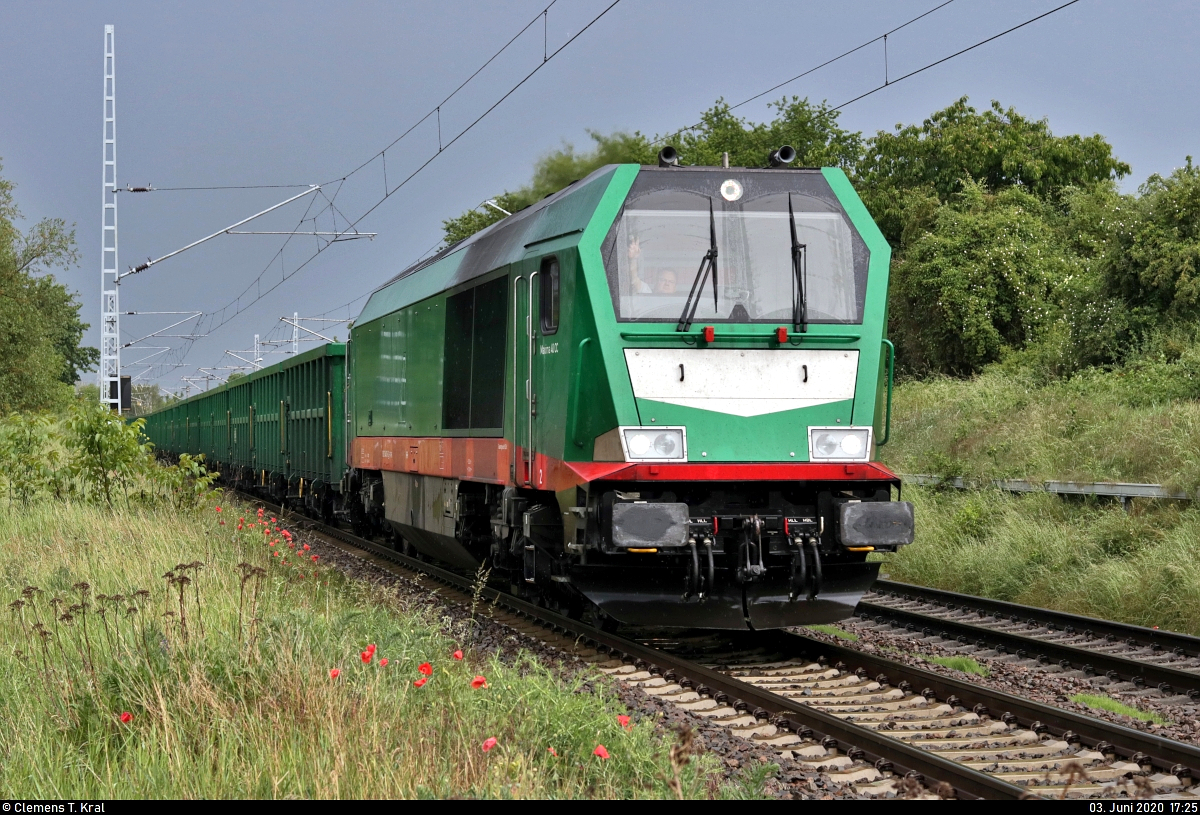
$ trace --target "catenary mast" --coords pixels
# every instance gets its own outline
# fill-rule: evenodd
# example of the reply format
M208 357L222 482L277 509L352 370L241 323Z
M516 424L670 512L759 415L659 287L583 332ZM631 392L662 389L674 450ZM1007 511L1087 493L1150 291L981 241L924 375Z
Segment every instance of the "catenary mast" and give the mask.
M100 400L119 413L121 405L119 314L119 287L117 221L115 122L115 70L114 25L106 25L104 29L104 98L102 206L101 305L101 350L99 376Z

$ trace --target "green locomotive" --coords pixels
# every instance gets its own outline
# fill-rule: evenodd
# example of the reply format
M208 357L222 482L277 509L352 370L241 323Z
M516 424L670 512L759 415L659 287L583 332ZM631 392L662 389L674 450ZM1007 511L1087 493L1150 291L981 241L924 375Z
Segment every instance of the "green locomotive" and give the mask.
M840 169L679 167L667 149L656 166L610 165L399 274L372 293L345 345L326 346L160 411L147 422L150 439L166 454L205 452L229 481L395 541L407 551L469 570L485 561L524 595L605 622L726 629L767 628L835 621L849 615L878 572L866 556L912 542L912 506L891 498L900 480L873 457L887 439L893 353L885 334L890 248ZM788 148L780 148L771 163L786 162Z

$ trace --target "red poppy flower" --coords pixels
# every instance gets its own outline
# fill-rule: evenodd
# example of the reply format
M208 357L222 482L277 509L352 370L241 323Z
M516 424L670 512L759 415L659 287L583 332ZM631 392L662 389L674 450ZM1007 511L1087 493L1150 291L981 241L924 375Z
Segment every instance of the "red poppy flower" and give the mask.
M276 544L276 542L274 541L269 541L269 545L270 547L274 547Z
M305 544L304 543L303 548L305 551L309 551L311 547L307 544Z
M455 651L452 655L454 659L458 660L462 660L464 656L462 649Z
M312 555L311 557L311 561L315 563L319 559L319 555Z
M378 663L380 667L385 667L387 666L389 662L388 658L380 658L382 659Z
M549 753L554 756L557 757L558 755L554 747L549 747L548 750Z
M279 557L281 556L279 551L275 551L274 554L275 557Z
M216 512L220 513L222 510L223 509L219 506L216 506L215 509Z
M245 519L244 517L239 517L239 523L244 523Z
M239 523L238 527L237 528L240 532L243 528L243 524Z
M482 687L487 687L487 683L485 677L481 676L476 676L471 683L471 687L474 689L478 689Z
M627 729L631 729L630 717L626 715L618 715L617 718L618 722L623 728Z
M431 676L433 671L431 664L427 662L425 662L418 666L418 672L426 676Z
M596 757L597 756L603 760L607 760L609 758L609 754L605 747L601 744L596 747L593 753Z
M337 679L340 675L340 669L334 668L329 671L329 676L333 679Z
M424 676L413 683L415 687L419 688L425 685L428 680Z
M219 523L221 525L225 525L225 523L222 519Z
M130 712L126 711L121 713L119 718L121 722L127 724L131 722L133 718L133 716Z
M482 749L485 753L497 746L498 740L494 737L490 737L484 741L482 745Z
M275 517L271 517L270 520L270 521L272 524L276 522L277 519Z
M372 643L368 645L367 650L369 652L373 655L376 651L376 645Z
M372 656L370 651L363 651L360 655L363 663L366 664L370 663Z

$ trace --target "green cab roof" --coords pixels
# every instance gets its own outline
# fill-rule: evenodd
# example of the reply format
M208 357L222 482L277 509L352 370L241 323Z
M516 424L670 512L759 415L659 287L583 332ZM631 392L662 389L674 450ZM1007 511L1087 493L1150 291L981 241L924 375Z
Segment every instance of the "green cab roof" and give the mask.
M606 165L585 178L467 238L442 250L430 258L410 266L374 291L354 324L361 325L523 258L533 246L557 238L580 235L590 222L619 165Z

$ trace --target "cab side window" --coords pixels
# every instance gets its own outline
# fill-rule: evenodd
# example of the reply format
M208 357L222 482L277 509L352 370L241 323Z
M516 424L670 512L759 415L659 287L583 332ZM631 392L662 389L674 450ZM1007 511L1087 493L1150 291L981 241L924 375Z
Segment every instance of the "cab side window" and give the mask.
M555 334L559 325L560 305L560 266L556 258L547 258L542 264L540 275L541 279L541 329L543 335Z

